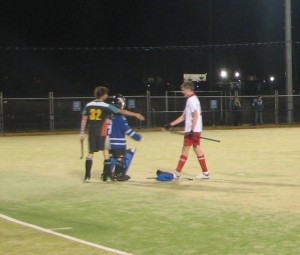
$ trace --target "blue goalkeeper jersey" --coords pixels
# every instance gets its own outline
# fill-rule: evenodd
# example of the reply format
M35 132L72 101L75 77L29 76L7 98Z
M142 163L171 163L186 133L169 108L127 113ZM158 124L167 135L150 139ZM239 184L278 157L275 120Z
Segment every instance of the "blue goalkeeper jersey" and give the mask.
M134 139L134 140L139 141L141 140L141 136L134 131L128 124L126 117L123 116L118 114L114 114L111 121L112 127L111 126L110 141L111 149L126 149L126 140L125 136L127 135Z

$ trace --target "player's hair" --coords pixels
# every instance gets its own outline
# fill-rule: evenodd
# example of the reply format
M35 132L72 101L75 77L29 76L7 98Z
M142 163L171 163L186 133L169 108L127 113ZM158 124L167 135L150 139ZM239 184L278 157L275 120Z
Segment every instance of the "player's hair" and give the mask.
M95 98L99 98L104 95L107 94L108 94L109 91L108 88L101 86L99 86L94 89L94 94Z
M181 88L184 88L189 89L193 91L195 90L195 87L193 82L188 81L183 83L182 82Z

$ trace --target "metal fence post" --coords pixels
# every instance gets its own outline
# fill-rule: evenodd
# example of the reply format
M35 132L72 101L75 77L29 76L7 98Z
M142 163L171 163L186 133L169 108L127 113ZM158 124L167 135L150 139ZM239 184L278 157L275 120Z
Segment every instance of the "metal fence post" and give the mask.
M147 108L147 127L151 127L151 94L149 90L146 91Z
M219 123L225 122L224 121L224 117L223 102L223 93L224 92L220 91L220 118Z
M50 131L54 131L55 126L54 123L55 119L54 110L54 99L53 92L49 92L49 119L50 127Z
M4 115L3 100L3 92L0 92L0 132L3 133L4 131Z
M279 101L278 94L278 90L275 90L275 124L279 124Z
M169 112L168 105L168 91L165 91L165 123L168 123L168 110Z

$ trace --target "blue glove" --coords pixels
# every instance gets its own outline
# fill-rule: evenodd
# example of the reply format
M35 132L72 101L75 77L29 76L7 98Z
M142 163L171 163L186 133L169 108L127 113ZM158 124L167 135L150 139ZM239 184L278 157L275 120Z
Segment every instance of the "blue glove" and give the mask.
M137 141L141 141L142 137L142 136L136 133L132 136L133 139Z

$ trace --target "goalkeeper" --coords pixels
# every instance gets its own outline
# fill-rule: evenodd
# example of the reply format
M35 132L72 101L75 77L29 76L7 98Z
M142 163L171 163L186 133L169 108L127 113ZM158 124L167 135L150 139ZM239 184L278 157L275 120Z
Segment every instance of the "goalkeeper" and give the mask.
M128 124L126 117L122 115L117 113L112 115L111 124L112 124L110 136L110 140L111 150L110 150L112 166L112 170L117 181L126 181L130 179L130 176L127 175L128 170L136 150L136 148L131 148L127 149L127 145L125 136L128 135L133 139L137 141L141 141L142 137L133 130ZM124 109L126 105L126 99L120 94L113 96L111 104L119 108L120 109Z

